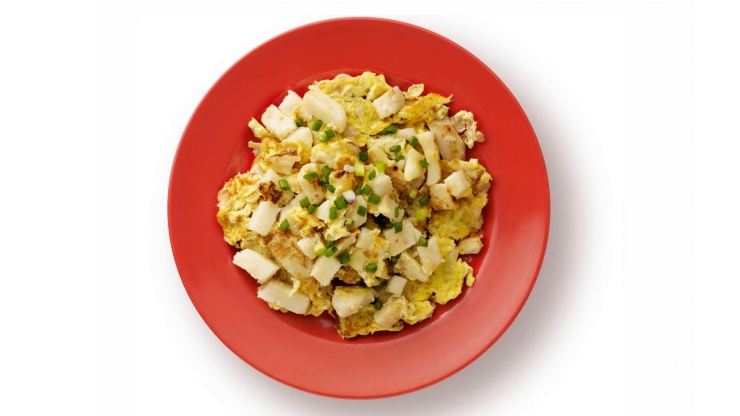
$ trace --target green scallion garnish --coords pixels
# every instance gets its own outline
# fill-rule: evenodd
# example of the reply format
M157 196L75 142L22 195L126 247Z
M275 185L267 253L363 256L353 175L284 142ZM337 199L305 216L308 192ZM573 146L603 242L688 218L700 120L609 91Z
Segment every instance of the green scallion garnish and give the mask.
M318 132L322 126L323 125L323 121L319 119L314 122L311 128L314 131Z
M280 179L278 183L281 190L282 189L284 191L290 190L291 189L289 184L287 180L285 179Z
M400 233L403 229L403 223L401 222L399 222L394 225L394 229L395 233Z
M424 195L419 201L419 205L422 207L426 206L430 199L430 196L428 195Z
M334 202L334 206L335 204L336 208L341 209L345 208L348 204L347 200L343 197L345 196L339 196Z

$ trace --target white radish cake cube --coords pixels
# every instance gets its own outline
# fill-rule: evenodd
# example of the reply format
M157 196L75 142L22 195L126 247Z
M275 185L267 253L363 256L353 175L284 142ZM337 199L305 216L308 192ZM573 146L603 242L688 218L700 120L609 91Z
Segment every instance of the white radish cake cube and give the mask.
M344 109L340 103L318 89L311 89L303 96L303 105L306 111L322 121L329 127L340 133L346 128L346 114Z
M435 139L434 134L428 131L426 131L417 135L419 141L424 153L424 157L428 163L427 172L426 184L430 186L438 183L441 178L441 171L439 151Z
M334 277L341 266L341 263L334 257L330 257L320 256L315 262L311 271L310 275L316 279L322 286L327 286Z
M374 107L379 118L383 119L392 115L399 111L405 104L405 95L398 87L394 87L389 90L372 102L373 107Z
M453 173L446 178L444 182L451 194L457 198L459 198L465 194L471 187L470 181L464 171L460 170Z
M263 255L250 249L245 249L236 253L233 258L233 263L245 270L260 283L264 283L279 270L279 266Z
M293 292L292 287L286 283L276 280L272 280L258 289L257 297L267 302L276 305L294 313L302 315L306 314L311 303L310 298L302 292Z
M268 130L281 140L284 139L297 128L295 120L285 114L274 105L270 105L262 115L261 120L262 122Z
M262 236L266 236L269 233L272 226L275 222L277 216L281 209L278 205L270 201L263 200L258 205L251 217L247 226L248 230L254 231Z

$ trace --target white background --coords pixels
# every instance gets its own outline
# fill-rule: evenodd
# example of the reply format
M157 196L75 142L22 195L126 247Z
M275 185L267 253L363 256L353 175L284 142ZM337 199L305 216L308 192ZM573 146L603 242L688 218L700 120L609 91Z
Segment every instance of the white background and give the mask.
M0 224L2 248L0 319L4 334L0 347L0 414L59 414L65 409L80 415L243 414L357 414L640 415L739 414L739 272L734 260L740 251L738 128L740 81L738 11L727 2L559 2L383 1L361 2L275 2L268 6L254 3L136 2L32 3L0 6L0 183L4 194ZM231 64L259 44L292 27L331 17L360 15L395 18L431 29L469 49L494 70L520 101L538 135L548 167L552 200L552 224L547 255L532 295L514 324L490 350L463 371L429 388L398 398L358 402L320 397L285 387L254 370L226 349L201 320L182 287L170 253L166 222L168 172L181 134L192 111L210 86ZM317 46L317 56L335 53Z

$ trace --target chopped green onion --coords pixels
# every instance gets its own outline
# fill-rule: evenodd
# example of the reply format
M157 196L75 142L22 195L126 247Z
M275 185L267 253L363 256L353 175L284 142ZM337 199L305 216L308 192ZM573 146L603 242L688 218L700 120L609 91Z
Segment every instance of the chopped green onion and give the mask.
M403 229L403 223L401 222L399 222L394 225L395 234L396 233L400 233Z
M287 180L285 179L280 179L278 184L279 184L280 189L284 190L285 191L290 190L290 186Z
M376 195L372 194L368 197L368 202L374 204L378 204L380 201L380 197Z
M323 124L323 121L321 120L316 120L313 124L311 128L314 131L318 132Z
M418 209L415 214L415 216L417 220L422 221L426 219L427 215L426 209Z
M337 217L337 209L334 207L330 207L329 212L329 219L336 219Z
M334 255L338 250L338 248L334 246L327 248L324 254L325 257L330 257Z
M307 208L307 212L310 214L314 214L317 210L318 206L316 204L312 204L308 207Z
M430 196L428 195L424 195L419 201L419 205L422 207L424 207L429 202L430 198Z
M408 206L409 205L413 204L413 198L409 195L406 200Z
M365 184L362 188L362 192L367 195L368 195L372 192L372 188L368 185L370 184Z
M382 291L386 287L388 282L387 280L383 280L377 287L377 288L378 291Z
M324 132L327 137L330 138L334 138L335 136L335 132L331 129L329 129Z
M304 175L303 178L307 180L312 180L317 178L319 174L314 171L311 171Z
M363 193L363 188L361 187L354 190L355 195L362 195Z
M399 155L394 158L394 159L397 163L398 162L404 159L406 157L403 155Z
M286 231L288 229L290 225L287 219L285 219L280 223L280 227L282 231Z
M419 237L418 243L423 246L426 247L428 246L428 240L422 236L423 237Z
M331 174L332 171L331 170L328 166L324 165L321 169L322 176L327 177Z
M305 208L307 208L310 204L309 198L306 196L304 196L300 201L300 205Z
M334 241L330 240L328 240L326 244L326 247L329 248L334 247L335 244Z
M410 145L413 147L415 147L419 142L418 138L415 136L413 136L410 142Z
M365 176L365 167L364 163L358 162L356 162L354 166L355 172L354 172L356 176L363 177Z
M349 262L350 260L350 254L346 251L338 255L338 258L340 262L340 264L345 264Z
M380 173L383 173L385 171L386 165L383 161L375 163L375 165L377 169Z
M392 256L390 259L391 264L396 264L398 260L398 256Z
M350 226L354 225L354 221L351 219L346 219L345 222L345 226L348 227L352 227Z
M423 168L425 168L429 166L429 164L426 159L423 159L419 161L420 166Z
M380 300L376 300L373 305L376 310L380 310L381 309L383 305L381 301Z
M365 206L361 205L360 205L357 210L357 214L361 216L365 216L367 212L367 208Z
M326 247L321 242L317 242L314 247L314 253L319 256L324 254L326 250Z
M377 265L373 263L372 263L365 265L365 270L369 272L374 273L377 271Z
M322 143L326 143L329 139L328 134L327 136L326 132L322 132L319 137L319 139Z
M295 120L296 124L298 127L302 127L304 124L304 120L300 117Z
M368 180L373 180L376 176L377 174L375 170L374 170L370 172L368 176Z
M386 129L379 132L378 131L378 135L393 134L397 132L399 126L391 124Z
M359 159L364 162L365 161L367 161L369 156L367 151L362 151L360 152L359 153Z
M399 210L400 212L400 205L396 205L395 209L394 210L394 217L398 217L400 213Z
M401 150L401 146L399 145L394 145L389 148L390 153L391 152L396 153L400 151Z
M348 204L347 200L343 197L345 196L339 196L334 202L334 206L335 204L336 208L341 209L345 208Z
M328 183L325 186L327 190L328 190L333 193L335 192L336 188L332 185Z

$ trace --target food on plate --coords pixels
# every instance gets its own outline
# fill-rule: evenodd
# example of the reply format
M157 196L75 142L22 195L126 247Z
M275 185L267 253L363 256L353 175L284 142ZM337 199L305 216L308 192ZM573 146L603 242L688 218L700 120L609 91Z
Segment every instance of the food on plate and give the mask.
M449 116L450 97L424 92L424 84L413 84L404 91L387 83L384 76L366 72L358 76L341 75L313 83L303 97L290 90L279 105L270 105L258 119L252 118L248 125L257 139L248 143L256 155L250 170L228 180L218 194L218 221L223 229L225 241L238 249L232 261L260 283L257 295L272 308L284 312L318 316L326 312L334 318L336 331L345 339L381 331L396 331L429 318L437 305L447 303L460 295L464 285L474 285L473 268L463 259L482 251L482 211L488 202L491 176L476 159L466 160L466 151L484 140L472 113L463 110Z

